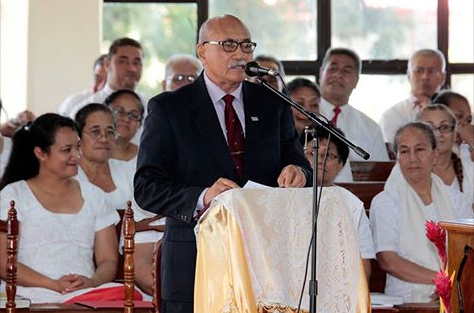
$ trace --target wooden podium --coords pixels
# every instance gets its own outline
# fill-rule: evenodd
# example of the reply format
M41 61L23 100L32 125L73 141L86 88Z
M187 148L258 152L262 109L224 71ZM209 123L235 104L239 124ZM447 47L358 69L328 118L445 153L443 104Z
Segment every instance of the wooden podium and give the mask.
M447 231L448 237L448 266L449 274L456 270L456 275L454 279L455 283L457 276L460 263L464 255L464 249L466 245L474 248L474 219L459 219L446 222L440 222L440 225ZM459 311L459 301L456 286L456 284L454 284L451 301L453 312L458 313Z

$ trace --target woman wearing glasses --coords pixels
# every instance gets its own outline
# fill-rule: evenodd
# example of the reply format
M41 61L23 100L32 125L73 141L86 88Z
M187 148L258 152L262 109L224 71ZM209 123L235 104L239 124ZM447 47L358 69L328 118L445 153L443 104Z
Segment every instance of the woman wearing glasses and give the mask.
M431 125L434 131L437 140L438 152L437 162L433 169L433 173L440 177L445 184L448 185L453 192L457 192L461 191L467 198L471 204L474 203L474 163L468 158L461 158L454 151L456 146L457 126L456 117L449 108L442 104L435 104L426 107L418 113L417 119Z
M141 210L133 200L133 175L127 162L111 158L114 142L116 138L116 130L112 111L103 104L90 103L76 113L76 121L81 139L81 157L78 175L79 179L89 181L97 186L106 193L106 204L109 209L125 209L127 201L133 201L134 218L137 222L149 217L146 222L153 226L162 225L164 219L159 220L151 213ZM152 294L152 260L153 244L162 238L162 233L155 231L144 231L136 234L135 239L136 246L134 255L135 267L135 282L145 293Z
M131 141L135 136L141 125L144 112L144 107L139 96L134 91L127 89L123 89L114 92L105 99L104 104L110 108L114 117L117 134L112 150L111 158L129 162L133 175L136 168L136 159L138 151L138 146Z

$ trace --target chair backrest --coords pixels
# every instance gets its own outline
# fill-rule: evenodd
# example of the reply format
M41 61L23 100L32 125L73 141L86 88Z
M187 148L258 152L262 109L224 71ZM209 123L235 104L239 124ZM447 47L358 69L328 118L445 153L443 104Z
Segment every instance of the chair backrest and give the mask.
M371 259L371 274L369 284L369 291L372 292L377 292L384 293L386 281L386 271L385 271L379 267L377 260Z
M474 249L466 244L464 251L464 255L462 259L457 272L456 285L456 290L458 294L459 304L459 313L470 313L474 312Z
M350 164L353 177L354 181L386 181L395 163L394 161L351 161Z
M161 265L161 253L162 241L160 240L155 243L155 244L153 256L153 268L154 270L152 274L153 274L153 305L155 309L155 313L159 313L160 304L161 300L161 277L160 273Z
M370 204L374 196L383 191L385 183L383 182L358 182L354 183L337 183L337 185L343 187L347 189L356 195L364 204L366 211L370 210Z
M8 211L8 216L7 221L0 221L0 232L5 232L7 235L7 267L6 271L7 275L6 286L6 293L7 297L6 310L7 313L16 313L15 295L16 297L16 283L17 261L17 256L18 224L17 215L15 207L15 201L10 201L10 207Z

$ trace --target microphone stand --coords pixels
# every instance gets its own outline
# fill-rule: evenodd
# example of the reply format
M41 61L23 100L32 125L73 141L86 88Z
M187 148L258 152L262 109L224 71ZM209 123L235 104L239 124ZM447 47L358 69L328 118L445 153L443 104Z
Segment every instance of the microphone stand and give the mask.
M311 271L309 285L309 292L310 302L309 313L316 313L317 309L316 305L318 292L317 271L317 258L316 254L317 250L317 223L319 211L317 179L318 155L318 142L316 139L316 144L313 143L313 161L314 171L313 176L312 199L313 203L312 210L312 223L313 227L312 231L311 250ZM354 144L335 130L333 125L323 120L315 113L306 111L301 105L295 102L290 98L279 91L262 79L258 79L257 81L289 104L312 122L314 131L319 127L328 131L331 135L336 137L339 139L357 154L366 160L371 156L362 148ZM317 138L316 134L313 138Z

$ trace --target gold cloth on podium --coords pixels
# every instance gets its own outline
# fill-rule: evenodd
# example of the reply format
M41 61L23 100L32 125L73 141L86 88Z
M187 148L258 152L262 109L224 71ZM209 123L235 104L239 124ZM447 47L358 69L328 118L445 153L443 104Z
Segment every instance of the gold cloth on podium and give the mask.
M304 277L305 263L311 236L312 200L311 188L299 189L273 189L247 189L231 190L217 197L212 206L201 219L196 228L198 253L197 257L194 302L195 313L231 313L296 312ZM349 208L362 203L351 193L340 187L323 188L318 224L318 239L317 276L319 287L317 302L318 312L331 313L361 313L370 312L370 303L368 290L359 250L356 232ZM303 294L302 313L309 310L308 281Z

